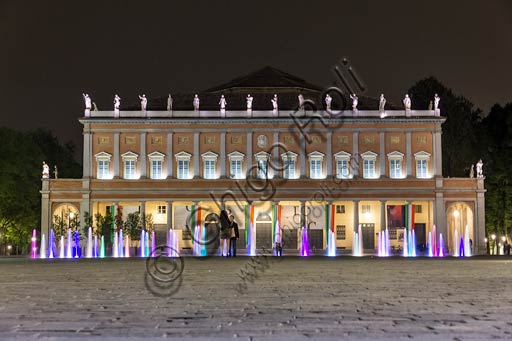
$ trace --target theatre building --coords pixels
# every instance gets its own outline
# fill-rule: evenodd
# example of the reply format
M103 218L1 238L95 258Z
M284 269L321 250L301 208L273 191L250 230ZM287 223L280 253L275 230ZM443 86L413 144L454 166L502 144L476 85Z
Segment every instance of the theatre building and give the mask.
M379 111L379 100L361 97L355 111L351 104L339 112L341 99L333 96L333 110L326 110L322 89L299 78L273 68L268 67L199 93L199 110L193 107L194 94L173 95L172 107L167 104L168 97L149 99L146 110L142 110L137 98L133 105L110 111L87 111L79 120L83 127L83 177L79 179L42 179L42 233L48 234L56 217L73 211L83 223L85 213L107 215L119 213L125 221L129 213L138 211L145 217L151 214L159 243L165 242L166 230L178 231L180 250L193 249L190 227L210 226L222 207L230 208L240 228L239 253L249 252L247 242L255 249L271 248L275 240L282 239L285 254L297 254L303 245L303 234L307 231L309 249L318 254L325 254L330 238L339 254L351 251L355 232L361 228L365 253L375 253L379 233L387 228L392 249L403 248L404 228L414 229L419 253L425 247L434 225L445 241L445 252L451 252L454 236L469 233L474 253L485 253L484 178L443 178L442 173L442 126L445 119L439 110L415 110L413 101L411 110L389 105ZM300 107L298 98L300 94L316 103L318 110ZM218 106L222 94L227 101L224 111ZM246 108L249 93L253 99L251 109ZM275 93L278 99L276 111L271 101ZM217 240L208 247L218 247ZM409 211L405 219L402 211Z

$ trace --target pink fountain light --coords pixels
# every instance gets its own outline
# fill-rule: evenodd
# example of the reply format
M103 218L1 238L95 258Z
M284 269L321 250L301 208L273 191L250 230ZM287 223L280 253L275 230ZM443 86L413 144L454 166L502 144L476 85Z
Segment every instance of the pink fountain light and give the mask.
M37 250L37 246L36 241L37 243L36 233L36 229L33 229L33 232L31 240L31 257L32 259L36 259L37 257L37 253L36 255Z

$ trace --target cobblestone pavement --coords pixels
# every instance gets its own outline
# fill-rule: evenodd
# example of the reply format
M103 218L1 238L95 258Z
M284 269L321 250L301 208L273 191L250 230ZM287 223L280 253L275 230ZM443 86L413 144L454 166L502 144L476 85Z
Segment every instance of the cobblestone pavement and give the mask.
M200 259L189 257L184 259L184 270L180 279L169 289L152 281L146 274L145 259L61 260L0 259L0 339L17 338L95 338L108 339L128 337L147 340L161 337L213 339L237 338L245 340L272 339L328 338L335 339L343 338L372 340L387 338L474 340L497 338L512 338L512 257L486 257L466 259L390 259L340 257L336 258L316 257L305 258L289 257L269 261L265 270L256 263L249 263L248 257ZM233 287L242 280L237 275L244 266L257 274L257 278L250 277L244 293L238 293ZM156 297L146 286L161 295Z

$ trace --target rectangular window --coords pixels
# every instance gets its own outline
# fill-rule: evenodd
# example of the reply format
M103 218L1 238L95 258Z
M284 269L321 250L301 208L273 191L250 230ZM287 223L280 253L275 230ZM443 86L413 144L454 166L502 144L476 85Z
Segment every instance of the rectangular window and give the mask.
M207 179L215 179L215 161L213 160L204 160L204 178Z
M343 214L345 213L345 205L336 205L336 213Z
M284 164L283 177L286 179L294 179L295 177L295 160L291 159L284 159Z
M178 179L188 179L189 177L189 161L187 160L178 160L178 170L177 175Z
M98 179L108 179L109 177L109 161L107 160L98 160Z
M257 162L258 178L261 179L265 179L267 178L268 166L268 161L266 160L258 160Z
M375 160L364 160L363 169L363 177L366 178L375 178Z
M370 214L371 212L371 205L362 205L362 214Z
M321 160L311 160L310 163L310 178L315 179L320 179L321 177L322 168L321 167Z
M162 179L162 161L160 160L152 160L151 163L151 178L154 179Z
M157 213L160 214L166 214L167 210L165 209L168 208L164 205L158 205L157 208Z
M337 178L345 179L349 177L349 173L348 160L338 160L337 163Z
M401 164L401 160L397 160L394 159L390 160L390 177L393 178L401 178L401 171L402 169Z
M135 179L135 160L125 160L124 163L124 178L127 179Z
M236 179L242 179L242 160L231 160L231 178Z
M414 205L415 211L415 213L417 213L421 214L422 212L422 205Z
M345 240L346 238L346 226L344 225L336 225L336 239L339 240Z
M417 178L426 178L428 177L427 170L427 160L423 159L424 160L417 160L416 162L416 166Z

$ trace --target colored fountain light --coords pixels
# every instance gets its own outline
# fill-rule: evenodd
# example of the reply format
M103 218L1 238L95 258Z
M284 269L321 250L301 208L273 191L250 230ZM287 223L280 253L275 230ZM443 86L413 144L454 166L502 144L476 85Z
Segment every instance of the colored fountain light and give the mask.
M87 248L86 253L86 258L91 258L93 257L93 253L92 236L92 227L89 227L88 230Z
M122 228L119 232L119 240L118 245L119 257L124 257L124 248L123 237L123 233Z
M152 255L155 252L156 248L156 242L155 233L153 230L151 233L151 249L150 251Z
M93 256L94 258L98 258L99 254L98 251L98 239L97 235L94 235L94 243Z
M141 230L140 243L140 257L145 257L145 241L144 243L145 234L144 230Z
M469 235L469 226L467 225L465 226L464 243L464 255L467 257L471 257L472 255L471 245Z
M428 257L433 257L433 251L432 238L432 234L430 231L428 234Z
M81 250L80 239L79 234L77 229L75 232L75 236L74 253L74 258L80 258L81 256Z
M302 233L301 254L301 256L309 256L310 254L309 245L307 228L303 226Z
M150 245L149 234L146 230L145 232L145 253L146 257L149 257L150 255Z
M49 252L48 258L52 259L55 258L54 243L54 233L53 229L50 229L49 239L48 248Z
M336 255L336 239L335 232L329 229L328 236L329 240L328 241L328 256L331 257L335 257Z
M102 234L101 239L100 253L99 257L101 258L105 258L106 254L105 251L105 244L104 237Z
M117 230L114 235L114 241L112 253L112 257L117 258L119 256L118 245L118 240L119 236Z
M360 223L358 226L358 232L354 232L353 244L352 251L352 255L355 256L362 256L363 254L363 246L362 231L362 227Z
M44 259L45 257L46 259L46 245L45 234L43 233L41 237L40 254L40 258Z
M129 235L126 235L125 238L125 245L124 256L125 258L130 257L130 244Z
M66 258L72 258L72 234L71 229L68 229L68 236L67 247L67 251Z
M65 258L65 240L63 234L60 239L60 244L59 246L60 250L59 254L59 258Z
M444 245L442 233L440 233L439 238L439 246L438 257L444 257Z
M36 257L37 259L36 251L37 253L37 244L36 231L37 230L33 229L33 232L31 240L31 258L35 259Z

